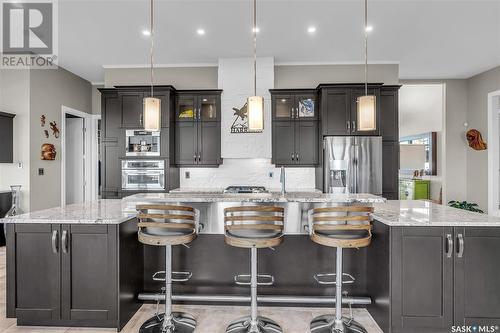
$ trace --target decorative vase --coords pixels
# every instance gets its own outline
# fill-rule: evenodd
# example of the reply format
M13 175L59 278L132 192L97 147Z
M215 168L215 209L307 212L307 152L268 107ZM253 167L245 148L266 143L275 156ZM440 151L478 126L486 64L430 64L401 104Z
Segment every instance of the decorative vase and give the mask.
M5 217L9 217L19 215L23 213L20 207L21 185L13 185L11 186L12 196L12 205L8 212L6 213Z

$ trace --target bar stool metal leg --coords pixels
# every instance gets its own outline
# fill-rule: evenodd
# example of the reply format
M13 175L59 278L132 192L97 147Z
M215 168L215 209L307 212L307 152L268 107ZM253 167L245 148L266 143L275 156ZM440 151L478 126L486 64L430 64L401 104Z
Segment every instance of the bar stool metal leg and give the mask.
M341 247L337 247L336 250L336 276L335 315L324 315L314 318L311 322L310 327L311 333L367 333L366 329L360 324L355 321L351 318L342 317L342 289L343 267L342 259L343 252Z
M226 329L226 333L282 333L281 327L274 321L265 317L258 316L257 295L258 278L257 275L257 248L253 247L251 250L251 278L250 282L251 290L251 313L250 317L243 317L232 322Z
M165 313L160 315L156 315L145 322L141 327L139 333L192 333L196 327L196 319L191 315L186 313L176 312L172 312L172 246L167 244L165 254Z

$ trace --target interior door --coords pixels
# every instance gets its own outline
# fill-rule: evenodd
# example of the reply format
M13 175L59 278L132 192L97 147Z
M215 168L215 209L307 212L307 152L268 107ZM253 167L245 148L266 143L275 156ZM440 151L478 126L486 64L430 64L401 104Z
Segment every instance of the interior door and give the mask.
M117 277L116 264L117 260L116 243L116 235L113 235L113 226L107 225L63 225L61 232L62 278L61 282L62 296L62 320L82 320L105 321L116 318L117 306Z
M56 320L60 318L60 272L61 268L60 261L61 257L60 250L60 225L42 224L15 224L15 280L16 316L20 325L24 323L29 324L29 320L35 318L39 321L44 320Z
M198 139L199 137L198 148L199 164L204 165L216 165L220 164L220 145L220 123L216 122L210 122L200 121L199 124L199 130Z
M295 121L273 121L273 140L272 155L273 163L279 166L284 165L290 165L295 164Z
M175 140L176 149L175 156L176 164L181 165L197 165L198 161L198 122L192 121L182 121L176 123L176 134L175 132L176 142Z
M66 204L80 203L85 201L85 186L84 181L85 177L84 156L84 119L76 117L74 118L66 118L65 121L66 128L65 135L65 154L64 158L65 164L65 194Z
M455 325L473 325L500 326L500 267L499 263L500 247L500 229L496 228L461 227L455 229L455 287L454 291L455 309Z

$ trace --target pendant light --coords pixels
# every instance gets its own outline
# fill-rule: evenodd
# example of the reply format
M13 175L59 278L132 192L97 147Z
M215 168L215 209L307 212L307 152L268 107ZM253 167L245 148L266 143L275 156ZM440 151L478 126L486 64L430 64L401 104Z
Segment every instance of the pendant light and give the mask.
M143 125L145 130L152 131L160 131L161 127L161 100L154 97L154 92L153 88L154 82L154 65L153 67L154 56L154 0L150 0L150 36L151 40L150 55L150 74L151 92L150 97L145 97L143 100Z
M364 70L365 80L365 95L357 98L357 131L372 131L376 130L376 125L377 121L376 116L376 96L372 95L368 95L368 78L367 74L368 70L368 34L369 30L368 23L368 11L367 0L364 0L364 28L365 66Z
M248 127L249 131L254 132L262 132L264 127L264 98L261 96L257 96L257 58L256 54L257 42L256 9L256 0L253 0L253 30L254 64L254 96L249 97L247 103Z

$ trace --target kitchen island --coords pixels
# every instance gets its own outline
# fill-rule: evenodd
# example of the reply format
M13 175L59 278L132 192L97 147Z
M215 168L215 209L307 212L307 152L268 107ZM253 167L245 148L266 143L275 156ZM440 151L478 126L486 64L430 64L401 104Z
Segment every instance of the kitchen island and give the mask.
M143 302L157 298L162 283L150 280L152 273L162 269L164 251L157 247L143 246L137 241L134 204L146 202L184 203L208 207L201 215L207 224L196 240L187 248L180 246L174 247L174 270L193 272L190 282L174 284L174 302L214 302L212 298L192 297L218 295L239 296L248 294L246 287L235 286L233 276L248 272L248 251L227 246L217 220L212 220L224 206L257 203L285 205L291 210L285 219L285 242L274 250L263 249L260 253L259 271L275 276L274 286L260 288L261 302L272 299L283 299L282 305L313 305L332 306L334 292L331 286L320 286L314 280L313 273L334 271L335 251L311 242L304 227L305 213L311 206L354 203L375 205L373 240L368 248L345 250L344 271L353 275L357 282L345 286L346 298L371 300L357 304L367 308L384 332L449 332L452 325L480 324L493 325L500 323L500 275L498 261L500 254L500 218L463 211L422 201L387 201L371 195L338 196L306 192L283 195L277 193L261 194L181 193L136 195L120 200L106 200L31 213L5 220L8 224L7 275L7 316L18 318L19 325L61 325L114 327L120 329ZM303 303L290 303L291 296L295 297Z

